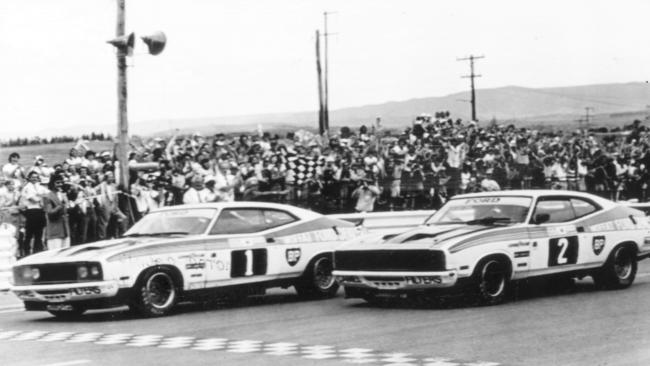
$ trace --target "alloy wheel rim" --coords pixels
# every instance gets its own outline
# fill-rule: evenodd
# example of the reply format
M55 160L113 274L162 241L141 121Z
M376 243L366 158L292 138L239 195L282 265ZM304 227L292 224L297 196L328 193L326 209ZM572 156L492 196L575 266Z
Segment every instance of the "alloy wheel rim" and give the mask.
M150 304L156 308L165 308L171 304L175 296L175 289L173 283L173 281L169 275L161 272L155 274L149 278L146 285L147 295Z
M335 280L332 274L332 264L330 260L326 258L321 258L315 263L314 268L314 281L317 287L323 290L326 290L330 288Z

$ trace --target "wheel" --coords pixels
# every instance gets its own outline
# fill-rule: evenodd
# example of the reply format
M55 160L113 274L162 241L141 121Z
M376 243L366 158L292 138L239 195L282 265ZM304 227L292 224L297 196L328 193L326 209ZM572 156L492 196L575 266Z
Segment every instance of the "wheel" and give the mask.
M135 287L135 297L132 304L135 311L140 314L147 317L157 317L167 315L173 308L178 300L178 287L174 280L171 272L166 269L152 269L145 273L142 278Z
M307 266L305 273L294 287L295 287L299 295L304 297L327 298L335 296L339 286L332 274L333 266L331 256L324 255L318 257Z
M475 269L475 289L474 294L479 303L486 305L494 305L499 304L505 301L507 292L509 285L509 274L508 266L503 259L495 258L488 258L480 262Z
M635 279L637 270L637 260L635 251L630 246L617 246L612 252L603 267L592 276L597 287L607 289L622 289L631 286Z
M68 310L48 310L49 313L58 318L68 320L75 319L79 317L85 313L86 309L80 306L76 305L70 305L72 309Z

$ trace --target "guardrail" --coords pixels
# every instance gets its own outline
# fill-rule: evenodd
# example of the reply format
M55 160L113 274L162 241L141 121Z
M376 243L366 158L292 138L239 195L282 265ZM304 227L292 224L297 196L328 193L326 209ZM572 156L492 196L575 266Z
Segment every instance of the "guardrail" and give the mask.
M330 217L352 222L367 229L369 233L384 233L388 234L409 229L421 224L431 215L436 211L434 210L417 210L415 211L401 211L381 212L361 213L343 214L327 215Z

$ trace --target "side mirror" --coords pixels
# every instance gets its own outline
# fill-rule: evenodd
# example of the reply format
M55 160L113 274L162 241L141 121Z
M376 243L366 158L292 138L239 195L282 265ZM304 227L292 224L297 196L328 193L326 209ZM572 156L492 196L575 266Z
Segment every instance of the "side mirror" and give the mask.
M540 214L536 214L534 218L534 223L538 225L541 224L542 224L550 220L550 214L546 213L542 213Z

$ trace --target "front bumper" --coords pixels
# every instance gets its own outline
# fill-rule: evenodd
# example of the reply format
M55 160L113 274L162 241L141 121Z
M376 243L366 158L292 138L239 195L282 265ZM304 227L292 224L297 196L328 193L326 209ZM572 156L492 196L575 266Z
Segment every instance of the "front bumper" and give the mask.
M372 289L384 291L396 291L419 290L436 289L449 288L455 286L458 280L458 274L456 270L429 272L401 272L379 271L348 271L334 270L333 274L340 285L346 287Z
M78 302L116 297L119 289L119 284L115 281L99 281L95 282L72 283L60 284L27 285L13 286L10 289L20 300L33 303L63 303Z

